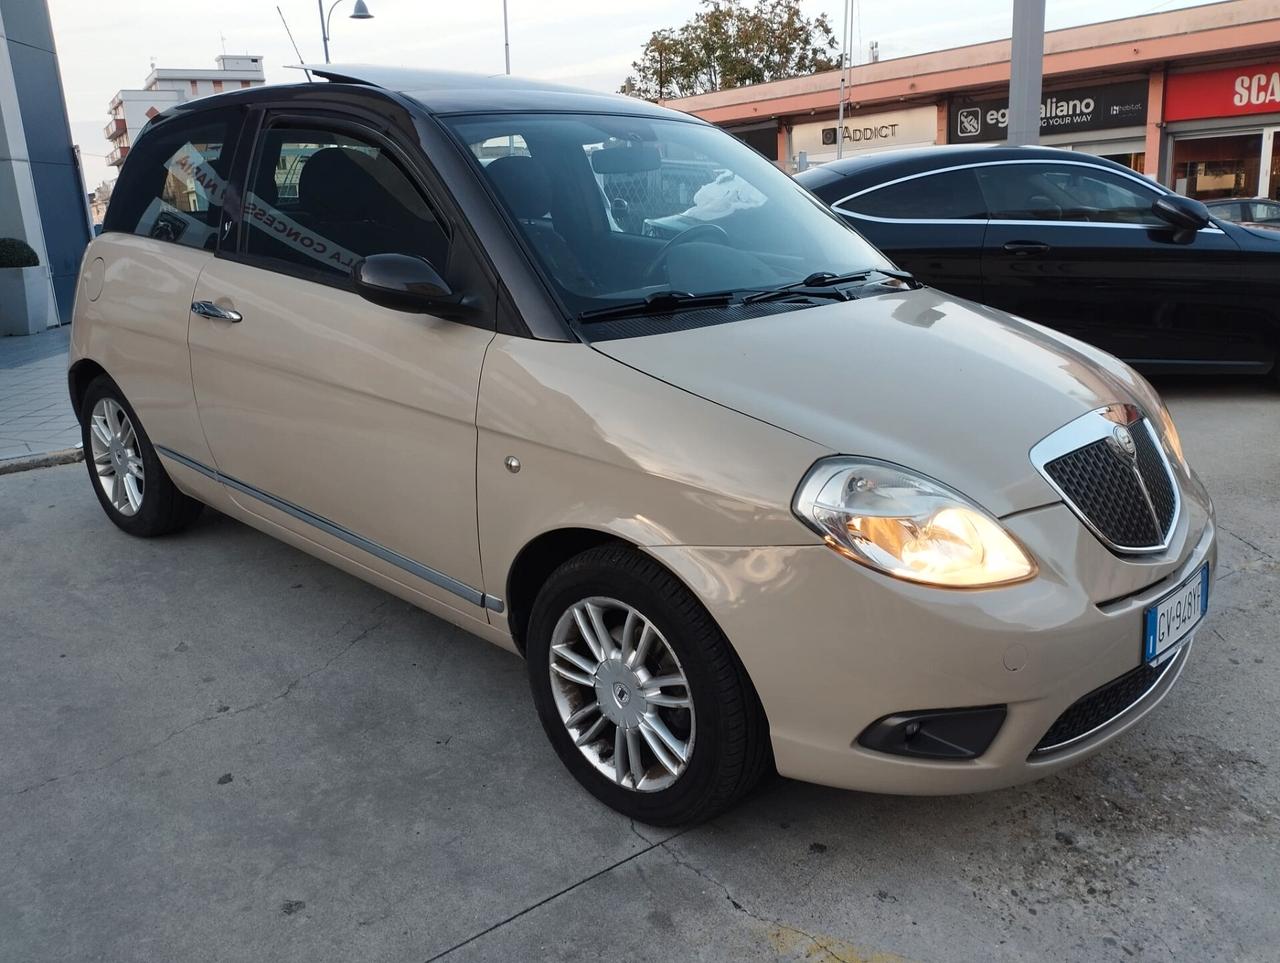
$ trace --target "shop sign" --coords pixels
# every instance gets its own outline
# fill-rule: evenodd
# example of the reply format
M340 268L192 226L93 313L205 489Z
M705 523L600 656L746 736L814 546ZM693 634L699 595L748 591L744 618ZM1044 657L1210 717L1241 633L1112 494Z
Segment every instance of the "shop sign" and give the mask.
M1170 74L1166 79L1165 121L1217 118L1266 113L1280 113L1280 62L1181 74Z
M937 108L930 106L849 116L844 117L844 136L843 149L844 153L934 143L937 135ZM834 119L793 125L791 143L793 155L804 151L812 163L834 158L838 137L838 128Z
M1041 99L1041 135L1094 131L1139 125L1147 121L1148 81L1134 81L1120 84L1100 85L1046 93ZM953 98L950 108L949 143L997 141L1006 140L1009 121L1009 101L1007 96L999 99L979 100Z

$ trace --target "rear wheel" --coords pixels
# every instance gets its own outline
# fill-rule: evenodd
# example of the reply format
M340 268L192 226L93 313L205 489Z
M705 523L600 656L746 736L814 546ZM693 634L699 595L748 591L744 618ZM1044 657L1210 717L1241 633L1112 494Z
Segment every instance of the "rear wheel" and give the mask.
M87 388L82 405L81 420L84 457L98 499L111 522L130 534L146 537L161 535L185 528L199 515L202 505L179 491L166 473L140 421L116 384L107 375L100 375Z
M626 815L658 826L703 821L733 804L756 783L769 762L767 726L755 692L727 640L698 600L666 570L640 552L621 546L603 546L576 556L552 574L534 604L526 653L535 703L544 728L562 761L579 782L602 801Z

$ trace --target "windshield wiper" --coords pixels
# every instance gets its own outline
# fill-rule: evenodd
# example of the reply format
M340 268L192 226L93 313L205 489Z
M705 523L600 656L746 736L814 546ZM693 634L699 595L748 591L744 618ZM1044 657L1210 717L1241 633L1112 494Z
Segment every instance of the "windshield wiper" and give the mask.
M860 271L841 274L827 271L814 272L803 279L746 297L744 303L766 301L797 294L801 294L845 300L846 296L839 292L822 290L844 284L867 280L871 275L877 273L910 284L915 283L914 277L909 272L882 268L874 268ZM818 289L809 292L803 289Z
M666 313L699 308L726 306L732 302L734 295L732 291L697 294L675 291L658 291L640 299L582 312L576 316L578 321L587 322Z

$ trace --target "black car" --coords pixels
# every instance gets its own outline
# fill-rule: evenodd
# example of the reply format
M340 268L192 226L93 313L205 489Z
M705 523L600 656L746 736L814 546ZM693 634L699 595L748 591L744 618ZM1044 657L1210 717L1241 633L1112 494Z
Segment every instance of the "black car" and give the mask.
M1262 197L1232 197L1207 201L1206 205L1213 217L1229 220L1234 223L1242 223L1273 228L1280 228L1280 201Z
M906 270L938 289L1011 312L1081 338L1147 370L1280 373L1280 232L1244 226L1214 217L1200 202L1177 195L1121 165L1082 153L1040 147L942 146L855 156L799 173L797 179Z

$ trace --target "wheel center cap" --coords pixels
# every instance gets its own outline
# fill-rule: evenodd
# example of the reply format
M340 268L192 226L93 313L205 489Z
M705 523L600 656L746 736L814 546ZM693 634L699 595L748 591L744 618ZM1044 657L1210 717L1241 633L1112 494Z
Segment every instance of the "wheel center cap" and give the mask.
M648 707L643 696L643 686L640 677L620 659L606 659L596 670L594 686L602 714L616 724L625 728L636 728Z

